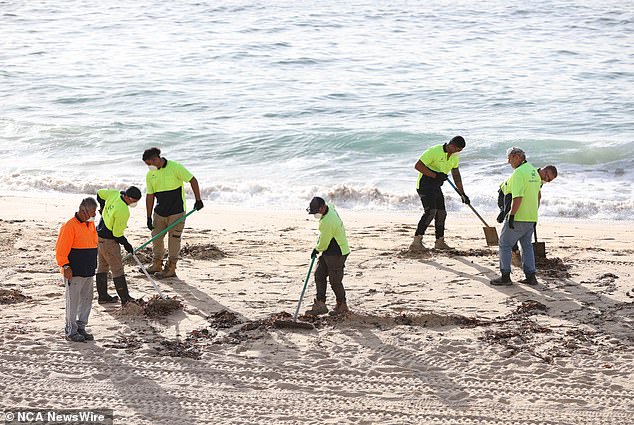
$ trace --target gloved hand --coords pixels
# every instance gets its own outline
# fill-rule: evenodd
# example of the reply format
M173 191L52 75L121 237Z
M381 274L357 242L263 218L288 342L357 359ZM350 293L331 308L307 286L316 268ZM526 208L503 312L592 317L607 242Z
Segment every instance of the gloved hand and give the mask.
M444 181L448 179L448 175L444 173L440 172L436 172L436 179L440 181Z
M513 215L509 215L508 224L510 229L514 229L514 224L515 216Z
M461 199L464 204L469 205L470 205L470 201L469 197L465 194L464 193L461 195Z
M126 241L123 245L124 249L129 253L132 254L134 250L132 246L129 242Z
M147 217L147 227L151 232L154 228L152 218L153 217Z
M506 216L505 211L501 211L497 217L496 220L498 223L503 223L504 220Z
M198 210L197 211L202 209L204 206L202 200L196 200L194 205L194 209Z
M314 248L311 254L311 259L313 259L317 257L319 253L316 249L315 249Z

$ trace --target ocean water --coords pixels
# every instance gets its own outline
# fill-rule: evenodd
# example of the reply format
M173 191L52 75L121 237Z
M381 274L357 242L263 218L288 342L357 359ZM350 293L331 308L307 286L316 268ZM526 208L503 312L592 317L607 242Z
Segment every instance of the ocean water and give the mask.
M365 210L421 210L415 191L415 163L425 149L460 133L467 141L459 169L472 204L491 220L495 216L497 187L512 171L504 156L508 146L524 147L533 165L556 164L561 176L544 187L541 215L614 219L634 219L634 79L634 3L626 1L358 1L178 1L140 0L111 2L65 1L0 1L0 192L93 193L100 187L144 186L145 166L140 158L144 149L158 145L166 157L183 163L199 180L206 202L259 208L305 208L312 195L321 194L340 206ZM449 210L464 210L449 186L445 188Z

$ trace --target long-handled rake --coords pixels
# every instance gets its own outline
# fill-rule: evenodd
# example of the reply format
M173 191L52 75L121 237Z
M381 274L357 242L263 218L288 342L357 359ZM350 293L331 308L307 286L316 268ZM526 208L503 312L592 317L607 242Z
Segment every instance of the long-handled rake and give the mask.
M288 328L295 328L310 329L314 329L314 325L310 323L306 322L298 322L297 319L298 315L301 305L307 286L308 281L315 261L315 256L311 260L311 261L301 293L299 299L297 307L292 320L283 320L279 319L274 322L275 327Z

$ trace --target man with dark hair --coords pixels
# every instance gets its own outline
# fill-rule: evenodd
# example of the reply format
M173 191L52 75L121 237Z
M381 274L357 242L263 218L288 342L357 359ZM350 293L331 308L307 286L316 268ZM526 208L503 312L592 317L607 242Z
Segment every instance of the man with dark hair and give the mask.
M462 203L469 204L470 200L464 191L458 166L459 162L458 153L464 149L466 142L462 136L455 136L448 143L435 145L427 149L421 156L415 165L415 169L419 172L416 188L424 209L424 213L418 224L410 250L414 252L427 252L422 240L424 234L433 219L435 230L435 249L451 249L444 240L446 213L444 196L441 187L451 171L454 182L461 194Z
M146 175L147 196L146 194L147 226L153 237L183 217L186 212L184 182L189 182L195 197L194 209L199 210L203 208L203 204L197 179L182 165L178 162L161 157L161 150L155 147L144 151L142 158L149 169ZM181 221L168 231L168 261L163 268L164 244L164 235L153 240L153 264L146 270L150 273L157 273L157 277L174 277L181 247L181 238L185 225L185 219ZM155 198L157 204L154 209Z
M86 328L90 314L92 305L94 276L97 265L97 235L94 223L96 213L97 203L93 197L82 199L78 211L61 227L56 245L56 260L61 270L65 284L66 315L65 333L67 341L84 342L94 339L93 335L87 333Z
M107 293L107 274L110 269L112 273L114 284L122 305L134 300L129 294L121 256L120 245L129 253L133 253L133 248L124 235L130 215L129 207L135 207L142 196L140 191L136 186L131 186L124 193L117 190L102 189L97 192L97 199L101 207L102 216L97 228L99 247L98 257L97 286L100 302L112 302L112 298Z
M315 219L319 220L319 228L320 234L318 242L311 254L311 258L315 258L321 253L315 273L316 295L312 308L305 313L309 315L319 315L329 313L326 304L326 298L327 278L336 297L336 305L330 315L337 315L349 313L345 289L342 282L344 271L345 263L350 251L343 222L332 204L327 204L322 197L313 197L307 209L308 213L314 215Z

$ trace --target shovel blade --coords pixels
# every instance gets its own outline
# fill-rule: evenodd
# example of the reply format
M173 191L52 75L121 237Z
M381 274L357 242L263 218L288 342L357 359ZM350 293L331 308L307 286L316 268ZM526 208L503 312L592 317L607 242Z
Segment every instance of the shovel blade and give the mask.
M546 258L546 252L545 243L543 242L534 242L532 244L535 258Z
M497 229L494 227L483 227L487 244L487 246L498 246L499 244L499 240L497 232Z

